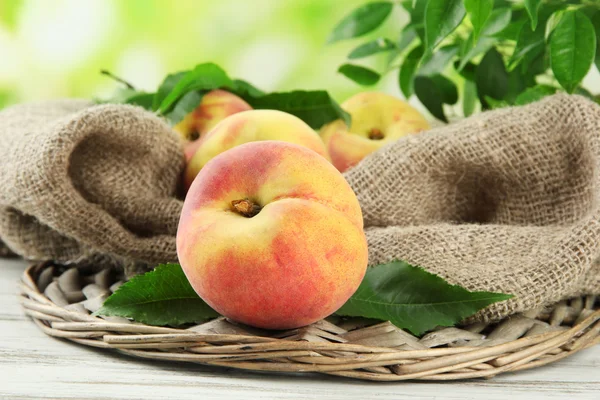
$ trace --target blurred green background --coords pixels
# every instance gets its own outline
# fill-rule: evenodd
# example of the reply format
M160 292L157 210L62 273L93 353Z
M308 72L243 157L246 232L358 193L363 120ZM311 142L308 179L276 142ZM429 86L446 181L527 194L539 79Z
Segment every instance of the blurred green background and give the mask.
M382 37L396 38L409 17L401 7L394 7L393 13L383 26L365 37L326 45L327 38L334 26L353 9L369 0L0 0L0 108L13 103L61 97L107 98L119 85L99 73L100 69L106 69L134 84L139 89L153 91L168 73L191 68L198 63L211 61L220 65L233 77L247 80L265 91L303 89L326 89L340 102L357 92L365 90L380 90L403 98L397 82L397 69L389 73L373 88L364 89L336 72L350 50L371 38ZM358 62L379 71L385 70L387 55L383 53ZM593 67L583 83L588 88L600 88L600 74ZM414 95L409 102L428 115Z
M190 68L201 62L212 61L222 66L231 76L248 80L263 90L328 89L339 102L362 89L338 73L337 68L344 62L346 54L364 39L351 40L328 46L324 43L337 21L366 0L220 0L212 1L162 0L0 0L0 107L17 102L62 97L106 97L116 88L115 82L99 74L100 69L107 69L131 82L140 89L154 90L167 73ZM397 35L407 17L398 6L395 13L381 30L370 36ZM395 74L390 74L376 87L399 96ZM377 66L383 59L375 57L369 63Z

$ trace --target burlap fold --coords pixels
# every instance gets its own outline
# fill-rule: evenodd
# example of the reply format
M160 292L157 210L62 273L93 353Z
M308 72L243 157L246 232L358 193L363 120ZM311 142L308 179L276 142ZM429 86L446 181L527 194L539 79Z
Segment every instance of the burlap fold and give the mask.
M345 175L357 195L363 211L369 246L369 263L376 264L399 258L422 267L468 289L503 292L515 295L514 299L493 305L477 316L489 321L584 293L600 293L600 268L594 263L600 255L600 106L578 96L556 95L531 105L486 112L459 122L400 140L371 155Z
M600 107L579 96L557 95L531 105L488 112L396 142L371 155L345 175L362 205L372 265L400 258L423 267L469 289L512 293L516 298L492 306L476 315L477 319L492 320L584 293L600 293L600 265L595 263L600 254ZM177 138L161 120L137 107L109 105L93 106L83 101L59 101L12 107L0 112L0 185L0 238L14 251L29 259L53 259L65 262L115 262L142 265L176 260L175 235L181 202L174 196L183 158Z
M0 111L0 186L0 238L14 251L26 258L34 260L52 259L63 262L85 263L90 261L134 265L176 260L174 239L181 202L175 198L176 186L184 163L179 141L166 124L150 113L136 107L111 105L95 105L79 100L63 100L16 106Z

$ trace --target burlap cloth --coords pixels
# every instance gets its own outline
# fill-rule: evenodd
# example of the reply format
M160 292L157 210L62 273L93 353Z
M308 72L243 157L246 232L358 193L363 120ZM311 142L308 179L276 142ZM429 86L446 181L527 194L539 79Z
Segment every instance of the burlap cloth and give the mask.
M52 260L96 266L121 264L131 271L143 269L144 265L167 261L176 261L175 236L181 204L174 196L184 160L179 141L167 125L152 114L131 106L111 105L96 105L80 100L64 100L15 106L0 112L0 238L12 250L30 260Z
M362 206L372 265L398 258L423 267L469 289L498 291L515 295L515 299L492 305L478 314L477 319L492 320L581 294L600 293L600 265L595 263L600 255L600 107L579 96L557 95L531 105L483 113L465 120L397 141L375 153L345 174ZM82 101L59 101L11 107L0 112L0 238L14 251L31 260L51 259L85 265L124 264L129 274L159 262L176 261L175 236L181 203L175 196L183 158L178 139L160 119L137 107L110 105L94 106Z

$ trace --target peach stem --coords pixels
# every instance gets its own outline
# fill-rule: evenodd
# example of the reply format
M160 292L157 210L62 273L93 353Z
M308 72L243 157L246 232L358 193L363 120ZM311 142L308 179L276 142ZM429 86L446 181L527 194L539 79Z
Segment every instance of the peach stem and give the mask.
M380 140L384 138L383 132L379 129L377 128L373 128L369 133L368 138L374 140Z
M250 200L246 198L247 199L236 200L232 201L231 204L235 211L240 214L246 217L250 218L258 214L262 208L257 204Z

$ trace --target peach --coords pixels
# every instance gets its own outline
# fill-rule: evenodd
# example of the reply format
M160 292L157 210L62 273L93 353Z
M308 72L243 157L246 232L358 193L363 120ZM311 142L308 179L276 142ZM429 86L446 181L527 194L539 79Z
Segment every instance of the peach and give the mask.
M183 120L172 128L179 133L184 141L184 151L187 161L191 158L198 146L198 138L201 137L218 123L227 117L236 113L253 109L252 107L239 97L227 91L218 89L210 91L204 95L200 104L197 108L186 116Z
M409 134L416 133L429 128L429 124L419 112L404 101L383 93L375 92L364 92L353 96L340 106L350 114L353 120L349 129L343 120L334 121L324 126L321 130L321 135L325 143L333 164L342 172L355 165L369 154L389 143Z
M289 329L307 325L324 318L339 309L356 290L364 276L367 264L367 246L360 207L355 195L341 174L324 158L308 148L279 141L263 141L243 144L217 156L204 166L193 183L184 202L177 234L177 253L184 272L198 295L219 313L236 321L257 327L271 329Z
M254 141L277 140L293 143L304 146L327 158L327 154L324 143L316 132L300 119L290 114L274 110L253 110L235 114L225 119L200 139L196 152L188 162L184 176L185 188L189 187L197 174L212 158L225 151L241 144Z

